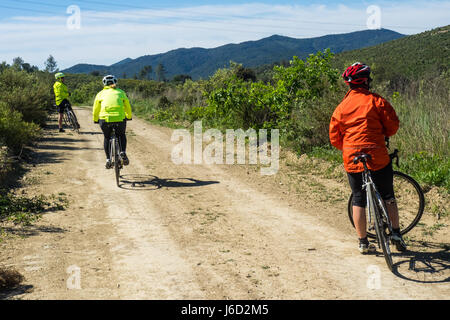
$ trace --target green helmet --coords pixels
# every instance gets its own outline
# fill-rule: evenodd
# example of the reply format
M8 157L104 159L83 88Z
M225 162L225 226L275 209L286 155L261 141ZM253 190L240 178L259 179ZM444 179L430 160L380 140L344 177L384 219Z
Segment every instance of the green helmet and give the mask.
M57 80L66 76L61 72L59 72L55 74L55 79L57 79Z

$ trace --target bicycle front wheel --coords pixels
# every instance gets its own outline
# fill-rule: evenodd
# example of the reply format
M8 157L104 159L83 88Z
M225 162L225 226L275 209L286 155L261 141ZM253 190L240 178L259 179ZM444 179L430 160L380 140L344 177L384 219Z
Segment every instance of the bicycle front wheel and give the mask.
M422 217L425 205L425 201L423 192L419 184L411 177L399 171L393 171L394 183L394 189L399 213L400 227L400 231L402 235L406 234L408 232L413 229ZM348 201L348 215L351 223L354 227L353 215L352 194ZM367 230L368 237L375 238L375 233L371 230Z
M69 127L70 125L70 119L67 113L65 111L63 114L62 120L63 118L63 122L66 127Z
M73 111L69 110L67 112L69 120L70 120L70 126L71 126L73 131L77 131L78 134L79 132L77 122L74 114Z
M375 230L377 235L378 243L382 250L385 258L386 263L388 267L391 272L393 271L393 265L392 254L390 249L389 240L389 236L387 235L385 226L378 207L372 199L371 204L374 211L373 213Z

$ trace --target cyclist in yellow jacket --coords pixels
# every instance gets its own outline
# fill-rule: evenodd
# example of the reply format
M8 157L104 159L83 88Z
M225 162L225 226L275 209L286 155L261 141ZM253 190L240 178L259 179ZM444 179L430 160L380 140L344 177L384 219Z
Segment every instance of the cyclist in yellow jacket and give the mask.
M53 88L55 96L55 102L58 110L59 116L58 122L59 128L59 132L64 132L62 124L63 114L66 108L73 111L70 103L68 100L70 94L67 87L65 83L65 75L60 72L55 74L56 83L55 81ZM73 112L79 130L80 126L76 117L75 112Z
M123 160L124 165L129 165L129 160L126 154L127 139L126 138L126 120L132 120L132 114L130 102L125 92L117 87L117 78L112 75L106 75L102 81L104 86L103 90L98 93L95 99L93 107L93 121L100 124L100 127L104 135L104 149L106 156L106 167L107 169L111 168L111 157L109 147L109 142L112 132L111 123L120 124L116 130L116 135L119 141L120 151L120 155Z

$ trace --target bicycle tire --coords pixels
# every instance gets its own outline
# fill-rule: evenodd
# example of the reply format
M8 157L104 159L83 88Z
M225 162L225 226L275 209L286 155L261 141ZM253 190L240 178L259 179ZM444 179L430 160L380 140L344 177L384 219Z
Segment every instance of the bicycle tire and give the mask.
M70 125L72 128L72 130L77 132L78 134L79 132L77 124L77 121L75 120L75 116L73 112L74 111L68 110L67 113L70 121Z
M68 116L66 112L64 112L63 115L63 122L66 127L69 127L70 126L70 122Z
M411 177L399 171L394 171L394 190L396 197L400 221L400 232L403 236L405 234L415 227L422 217L425 205L425 198L422 190L419 184ZM354 227L353 214L352 195L350 195L348 202L348 216L353 227ZM375 239L375 234L367 229L367 236Z
M119 156L117 139L116 136L113 141L114 145L114 164L116 183L119 188L120 186L120 158Z
M386 232L386 228L384 227L384 223L380 213L377 205L373 198L371 200L372 204L371 205L374 211L373 218L374 216L374 223L378 245L382 250L386 263L388 267L391 272L393 271L393 264L392 255L389 244L389 238Z

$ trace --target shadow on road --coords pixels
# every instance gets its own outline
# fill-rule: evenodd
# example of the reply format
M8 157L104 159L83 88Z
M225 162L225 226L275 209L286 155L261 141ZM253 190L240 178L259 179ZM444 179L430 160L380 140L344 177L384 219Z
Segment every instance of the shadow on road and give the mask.
M407 252L401 254L394 253L395 269L394 274L402 279L419 283L450 283L450 245L427 242L420 242L420 243L412 241L410 248ZM427 249L436 250L437 251L423 251Z
M103 150L103 148L93 148L79 147L75 147L64 145L41 145L37 147L37 149L41 149L58 150Z
M16 226L4 226L2 227L2 231L3 231L10 235L14 235L18 236L22 238L28 237L35 236L41 233L63 233L67 232L67 230L62 228L50 226L43 226L29 225L21 226L23 225L18 225Z
M85 131L80 131L80 133L78 134L83 135L101 135L104 134L100 131L96 132L89 131L83 132Z
M7 300L23 294L32 292L34 287L35 286L29 285L20 285L11 289L5 289L2 291L0 291L0 300Z
M165 179L161 178L152 175L134 174L121 175L120 188L130 190L154 190L159 189L164 187L169 188L178 188L183 187L187 188L194 187L200 187L220 183L217 181L204 181L191 178L173 178Z

